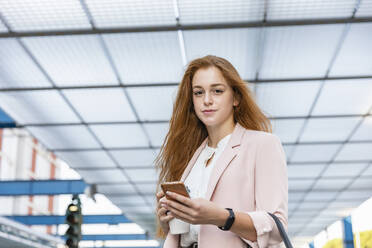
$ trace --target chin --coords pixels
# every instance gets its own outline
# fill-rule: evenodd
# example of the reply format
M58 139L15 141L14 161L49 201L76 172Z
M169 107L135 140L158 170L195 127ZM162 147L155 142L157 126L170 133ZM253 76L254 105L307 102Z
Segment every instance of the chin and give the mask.
M207 127L213 127L218 125L219 123L215 121L205 120L201 120L203 124Z

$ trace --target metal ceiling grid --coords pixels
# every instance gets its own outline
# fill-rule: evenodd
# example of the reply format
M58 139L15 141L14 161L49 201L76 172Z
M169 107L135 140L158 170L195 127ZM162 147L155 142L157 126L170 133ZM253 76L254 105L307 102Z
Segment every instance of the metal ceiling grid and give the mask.
M372 168L370 151L372 147L371 125L372 107L371 97L372 86L368 45L372 37L367 31L371 29L372 15L369 1L296 1L286 0L217 2L208 12L209 1L162 1L156 6L152 3L84 0L59 3L60 13L51 15L55 10L43 1L38 1L44 7L28 9L21 1L3 1L0 23L0 61L8 61L1 66L0 85L0 104L21 126L25 127L48 148L62 158L80 173L87 182L98 183L98 191L108 196L127 216L147 229L154 232L154 217L156 172L151 164L158 152L168 126L172 103L185 63L196 57L210 53L228 58L238 69L241 75L254 84L258 103L273 122L274 131L281 139L288 157L290 234L294 236L313 235L340 217L336 212L346 207L354 207L370 196ZM65 21L60 19L60 14L71 10ZM23 19L17 18L23 11L30 13ZM155 7L156 15L148 15Z
M128 182L133 183L129 180L131 180L125 172L124 170L118 169L109 169L111 170L100 171L99 174L100 182ZM63 93L62 91L57 91L57 93L67 104L81 123L86 126L87 129L96 140L102 150L106 152L113 162L115 163L116 167L119 167L116 161L111 154L106 151L103 145L99 139L92 130L90 126L86 125L83 119L71 103ZM42 66L41 64L35 57L27 48L20 39L17 39L18 43L21 45L24 50L30 57L52 85L56 87L56 84L46 70ZM88 183L97 183L97 174L94 173L94 171L78 171ZM150 210L150 213L153 212L152 205L146 198L144 198L147 206L147 210ZM109 59L111 61L109 54L104 51L107 51L104 42L101 38L101 44L103 48L104 53ZM138 190L137 185L132 185L136 190L137 194L142 196L142 192ZM113 66L114 72L118 72L117 71L112 62L110 65ZM122 84L120 78L116 73L119 82ZM142 211L141 214L145 210L137 208L138 211ZM137 120L139 116L134 112ZM127 93L123 87L123 90L125 94ZM131 108L135 111L133 107Z

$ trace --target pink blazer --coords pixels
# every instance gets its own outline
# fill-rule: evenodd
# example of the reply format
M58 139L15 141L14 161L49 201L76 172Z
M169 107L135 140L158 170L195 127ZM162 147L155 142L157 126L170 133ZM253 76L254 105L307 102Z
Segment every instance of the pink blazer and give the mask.
M266 212L274 213L281 221L286 229L287 227L288 195L288 185L286 161L284 150L278 137L272 134L260 131L247 130L237 123L229 141L225 149L216 163L211 175L206 195L206 199L216 203L224 208L227 207L231 208L235 211L244 212L250 215L252 219L257 232L257 241L253 242L244 239L230 231L223 231L212 225L201 225L198 240L199 248L233 248L248 247L247 243L252 247L279 247L281 240L279 232L273 220ZM190 172L198 157L207 142L206 138L196 151L187 166L180 180L184 181L187 176ZM163 248L178 248L180 235L173 235L168 233Z

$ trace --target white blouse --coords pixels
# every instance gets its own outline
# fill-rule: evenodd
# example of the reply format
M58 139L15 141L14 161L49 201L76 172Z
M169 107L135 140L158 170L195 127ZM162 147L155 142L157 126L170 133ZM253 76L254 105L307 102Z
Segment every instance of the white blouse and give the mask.
M230 138L231 133L223 138L219 141L216 148L209 147L207 144L197 159L193 167L184 182L185 186L189 189L189 193L191 198L204 198L206 193L209 180L211 173L215 163L225 148ZM190 224L190 231L187 233L181 234L181 238L180 243L182 247L186 247L191 245L193 243L198 241L198 236L200 229L200 225L194 225ZM207 167L205 166L207 162L211 158L212 158ZM215 155L212 157L213 153Z

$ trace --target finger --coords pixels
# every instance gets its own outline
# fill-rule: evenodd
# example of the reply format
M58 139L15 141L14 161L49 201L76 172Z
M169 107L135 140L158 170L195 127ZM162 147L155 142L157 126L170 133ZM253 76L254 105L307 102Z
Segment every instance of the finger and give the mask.
M193 202L192 201L191 199L182 195L172 192L169 192L168 190L167 195L168 195L172 198L176 200L177 201L178 201L187 206L191 207Z
M164 216L160 218L160 221L163 222L168 222L176 217L169 215L166 216Z
M171 216L175 216L174 217L182 220L189 223L191 222L191 216L190 216L186 213L184 213L174 208L170 207L169 208L171 212Z
M166 197L164 196L160 198L159 203L165 203L166 199Z
M157 201L160 201L158 200L164 196L164 192L163 191L159 191L156 195L157 199Z
M174 208L185 213L188 213L193 210L189 207L178 202L171 200L167 200L166 202L166 206Z
M166 199L167 198L163 197L159 200L158 199L157 206L156 210L157 208L157 210L161 208L163 204L165 204Z
M168 210L166 208L162 207L157 211L158 216L160 217L164 215L166 215L166 213Z

